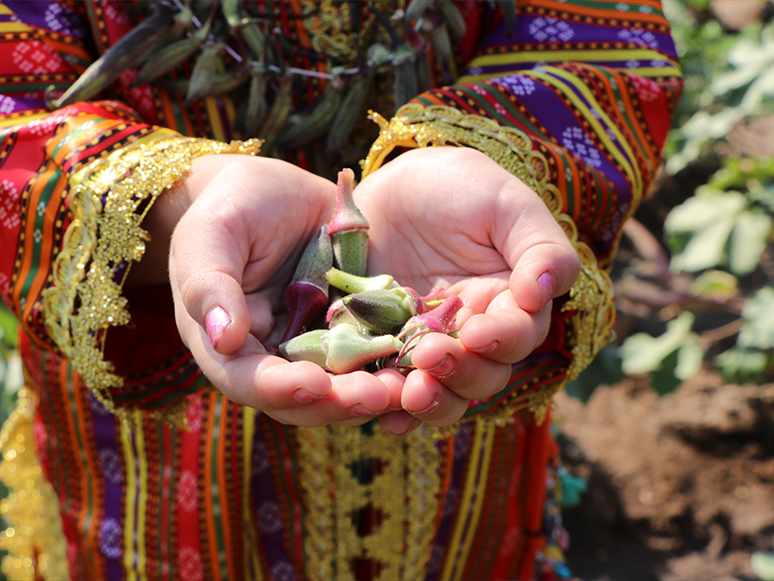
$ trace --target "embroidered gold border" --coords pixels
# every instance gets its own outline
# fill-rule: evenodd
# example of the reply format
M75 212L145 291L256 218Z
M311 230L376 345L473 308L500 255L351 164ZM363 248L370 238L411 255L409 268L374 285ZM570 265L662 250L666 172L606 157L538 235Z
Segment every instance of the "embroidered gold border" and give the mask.
M585 243L579 241L577 229L571 218L562 212L562 200L558 189L548 182L548 163L542 153L533 149L531 139L525 133L514 128L502 126L491 119L443 106L430 106L411 103L403 106L389 122L375 112L370 114L380 127L380 133L363 164L363 177L377 170L395 147L413 148L434 145L455 145L472 147L484 153L535 191L543 200L571 241L581 260L581 272L563 309L576 312L571 319L573 327L572 361L565 378L541 389L518 396L494 412L485 415L486 419L499 425L509 422L517 409L526 408L535 413L538 424L542 422L555 394L570 380L575 378L591 361L599 349L610 339L615 318L612 283L607 273L600 269L593 253Z
M129 421L130 413L114 404L109 388L123 386L123 379L114 373L112 364L104 360L104 344L108 327L128 324L130 319L122 288L132 262L142 259L149 236L140 224L157 197L170 188L189 171L192 160L208 154L229 153L256 154L260 147L259 139L228 144L205 139L183 138L169 130L160 129L146 137L87 165L70 178L70 209L73 219L64 236L63 247L54 263L53 284L43 295L46 326L53 340L100 402L110 411ZM184 413L182 407L150 413L176 424L184 423ZM118 266L127 265L119 275Z
M36 401L31 392L24 388L19 391L17 406L0 431L0 450L3 460L0 464L0 479L9 487L9 496L0 503L0 512L10 527L0 533L0 548L10 553L2 558L2 570L7 578L21 581L39 578L58 581L70 579L67 555L67 546L55 491L44 475L36 452L33 425Z

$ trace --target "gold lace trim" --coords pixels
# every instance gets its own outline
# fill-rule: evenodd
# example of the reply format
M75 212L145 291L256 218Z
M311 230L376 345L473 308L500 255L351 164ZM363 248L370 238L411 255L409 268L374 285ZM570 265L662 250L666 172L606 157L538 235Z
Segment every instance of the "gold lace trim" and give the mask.
M0 452L4 460L0 464L0 478L9 489L10 493L0 504L0 512L10 527L0 533L0 548L9 552L2 560L2 570L7 578L21 581L39 578L58 581L70 579L65 538L57 498L52 486L45 478L35 450L33 424L36 401L27 388L19 391L17 407L0 430Z
M431 429L422 428L403 438L389 435L375 425L373 435L364 434L360 428L334 426L299 429L301 483L308 502L306 553L308 563L306 571L310 579L317 581L335 580L354 581L353 563L356 558L368 558L381 565L376 581L399 579L410 581L423 578L424 568L429 557L437 505L440 457L435 447L437 434ZM381 514L383 520L369 535L359 536L354 521L355 512L370 506ZM370 482L362 484L352 470L365 460L373 460L379 467Z
M126 300L121 294L131 263L142 258L149 235L141 226L141 222L160 193L170 188L189 171L192 160L208 154L229 153L256 154L260 147L259 139L228 144L204 139L182 138L170 130L160 129L147 138L137 141L87 165L71 177L70 209L73 219L64 236L63 247L54 263L53 284L43 295L46 326L53 340L100 402L110 411L129 421L130 413L114 404L109 388L123 386L123 379L114 373L112 364L104 360L104 347L107 328L130 323ZM180 405L176 409L148 412L178 425L184 424L184 411Z
M362 164L364 177L378 169L392 150L398 146L410 148L449 144L472 147L484 153L523 182L541 197L571 241L581 260L581 272L564 307L568 311L576 311L571 320L573 328L572 352L573 360L564 379L553 384L515 398L494 412L485 414L488 420L500 425L509 421L516 410L526 408L535 413L537 423L542 423L555 395L570 380L575 378L591 361L599 349L610 339L615 316L612 282L607 274L599 268L596 258L586 244L578 240L578 232L572 219L562 212L562 199L558 189L548 182L549 177L548 164L542 153L533 149L531 139L525 133L514 128L502 126L491 119L443 106L428 106L410 103L403 106L389 122L378 114L371 112L371 116L380 125L380 134Z

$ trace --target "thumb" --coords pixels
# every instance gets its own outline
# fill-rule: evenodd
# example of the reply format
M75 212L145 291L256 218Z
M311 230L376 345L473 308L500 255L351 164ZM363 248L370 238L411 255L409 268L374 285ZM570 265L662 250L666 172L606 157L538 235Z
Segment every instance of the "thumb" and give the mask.
M568 292L577 278L580 270L580 260L566 236L564 241L551 241L538 244L527 249L520 257L510 277L509 285L517 304L526 312L537 313L545 307L551 300Z
M242 286L243 274L249 253L245 220L228 200L227 193L233 192L236 171L244 171L237 167L228 166L213 179L180 220L173 234L169 259L170 277L174 300L205 330L215 350L222 354L232 354L243 346L250 330L251 320ZM187 345L186 327L178 325L182 338ZM220 175L229 172L229 179Z

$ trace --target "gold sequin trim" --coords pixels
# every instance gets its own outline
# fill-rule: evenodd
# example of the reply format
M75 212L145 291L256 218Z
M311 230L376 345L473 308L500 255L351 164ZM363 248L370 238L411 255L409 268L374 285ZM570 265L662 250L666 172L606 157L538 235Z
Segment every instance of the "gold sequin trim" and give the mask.
M114 404L109 388L123 386L123 379L114 373L112 364L104 360L104 347L107 328L128 324L130 319L122 288L132 262L142 259L149 236L140 224L158 196L170 188L189 171L193 159L209 154L230 153L257 154L261 140L226 143L194 138L182 138L170 130L160 129L146 137L87 165L70 178L70 209L73 219L64 236L63 247L54 263L53 286L43 293L46 326L53 340L100 402L110 411L129 421L131 415ZM182 406L152 413L177 425L185 422Z
M378 169L395 147L415 148L431 145L455 145L472 147L484 153L523 182L541 197L571 241L581 260L581 272L563 309L576 312L571 319L573 330L571 343L573 360L564 379L516 397L493 412L486 415L487 419L499 425L510 422L516 409L527 408L534 413L539 424L543 421L554 395L586 368L601 347L610 339L615 316L613 301L613 285L607 273L600 269L593 253L585 243L579 241L576 226L570 217L562 213L562 198L557 188L549 182L548 162L542 153L533 149L532 142L528 135L514 128L502 126L491 119L443 106L426 106L410 103L403 106L389 122L378 114L371 112L371 116L380 125L380 134L362 164L364 177Z
M306 539L305 549L307 560L306 572L310 579L317 581L337 580L350 581L355 579L354 563L356 559L368 559L379 564L379 574L374 577L375 581L400 579L410 581L424 578L424 569L429 558L438 498L440 457L435 447L437 433L430 428L423 427L403 438L390 435L375 425L373 434L366 434L360 428L332 426L320 428L301 428L298 433L300 446L301 484L307 500ZM359 535L355 524L357 511L370 508L381 514L381 522L366 536ZM373 467L373 475L361 481L354 469L367 465Z
M0 503L0 512L10 527L0 533L0 549L9 552L2 560L2 571L7 578L21 581L41 578L58 581L70 579L67 555L67 546L55 491L45 478L35 448L33 425L36 402L27 388L19 391L17 407L0 430L0 450L3 460L0 464L0 478L9 489L9 496Z

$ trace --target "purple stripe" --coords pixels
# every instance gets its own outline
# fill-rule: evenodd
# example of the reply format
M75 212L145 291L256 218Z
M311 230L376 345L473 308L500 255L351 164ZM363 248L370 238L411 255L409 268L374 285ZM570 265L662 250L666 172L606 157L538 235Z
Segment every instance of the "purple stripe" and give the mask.
M563 60L553 60L547 57L539 62L512 63L496 65L476 66L468 69L463 73L466 75L479 75L483 74L490 75L498 74L504 76L517 72L535 69L544 66L552 64L565 64L569 61ZM679 65L662 59L633 59L625 61L595 60L591 58L585 58L582 62L595 66L616 69L659 68L673 68ZM602 57L606 55L604 52L600 51L598 56ZM549 57L551 55L545 54L543 56Z
M446 553L449 540L453 532L456 518L458 514L457 510L463 492L466 467L470 456L474 423L468 422L461 425L455 438L455 444L454 455L451 468L452 474L446 498L444 503L439 502L438 510L443 515L437 529L437 533L426 569L425 581L434 581L439 580L445 561L451 558Z
M219 112L220 122L224 132L224 137L222 141L229 142L233 139L233 135L231 129L232 124L230 123L228 115L226 109L225 102L223 98L218 98L216 99L218 114Z
M484 47L507 46L529 43L556 43L560 46L567 43L610 42L625 42L656 50L676 60L677 54L674 42L668 32L661 32L644 28L647 23L642 23L643 28L635 28L631 26L613 26L608 23L600 25L587 24L544 16L528 14L520 14L516 20L513 36L509 38L506 33L504 20L500 22L484 43ZM626 13L622 12L622 19Z
M83 38L88 34L88 27L86 22L77 14L63 4L53 1L4 0L4 4L8 6L22 22L30 26L47 30L62 35Z
M25 111L41 110L45 110L46 108L45 100L40 99L13 97L6 95L0 95L0 116L3 115Z
M269 447L274 447L275 443L264 438L265 424L275 421L259 411L256 415L251 462L252 470L250 477L250 488L253 512L260 542L264 549L266 558L265 566L270 570L280 563L292 563L292 559L286 549L284 532L286 524L281 519L279 495L276 488L278 484L272 476L271 459L267 451ZM275 429L269 425L269 430Z
M123 501L123 487L125 468L119 442L119 419L107 411L89 391L90 404L93 411L93 426L95 442L100 461L101 477L104 483L104 513L100 527L100 550L105 559L107 579L121 579L123 575L123 534L121 518L121 509Z

